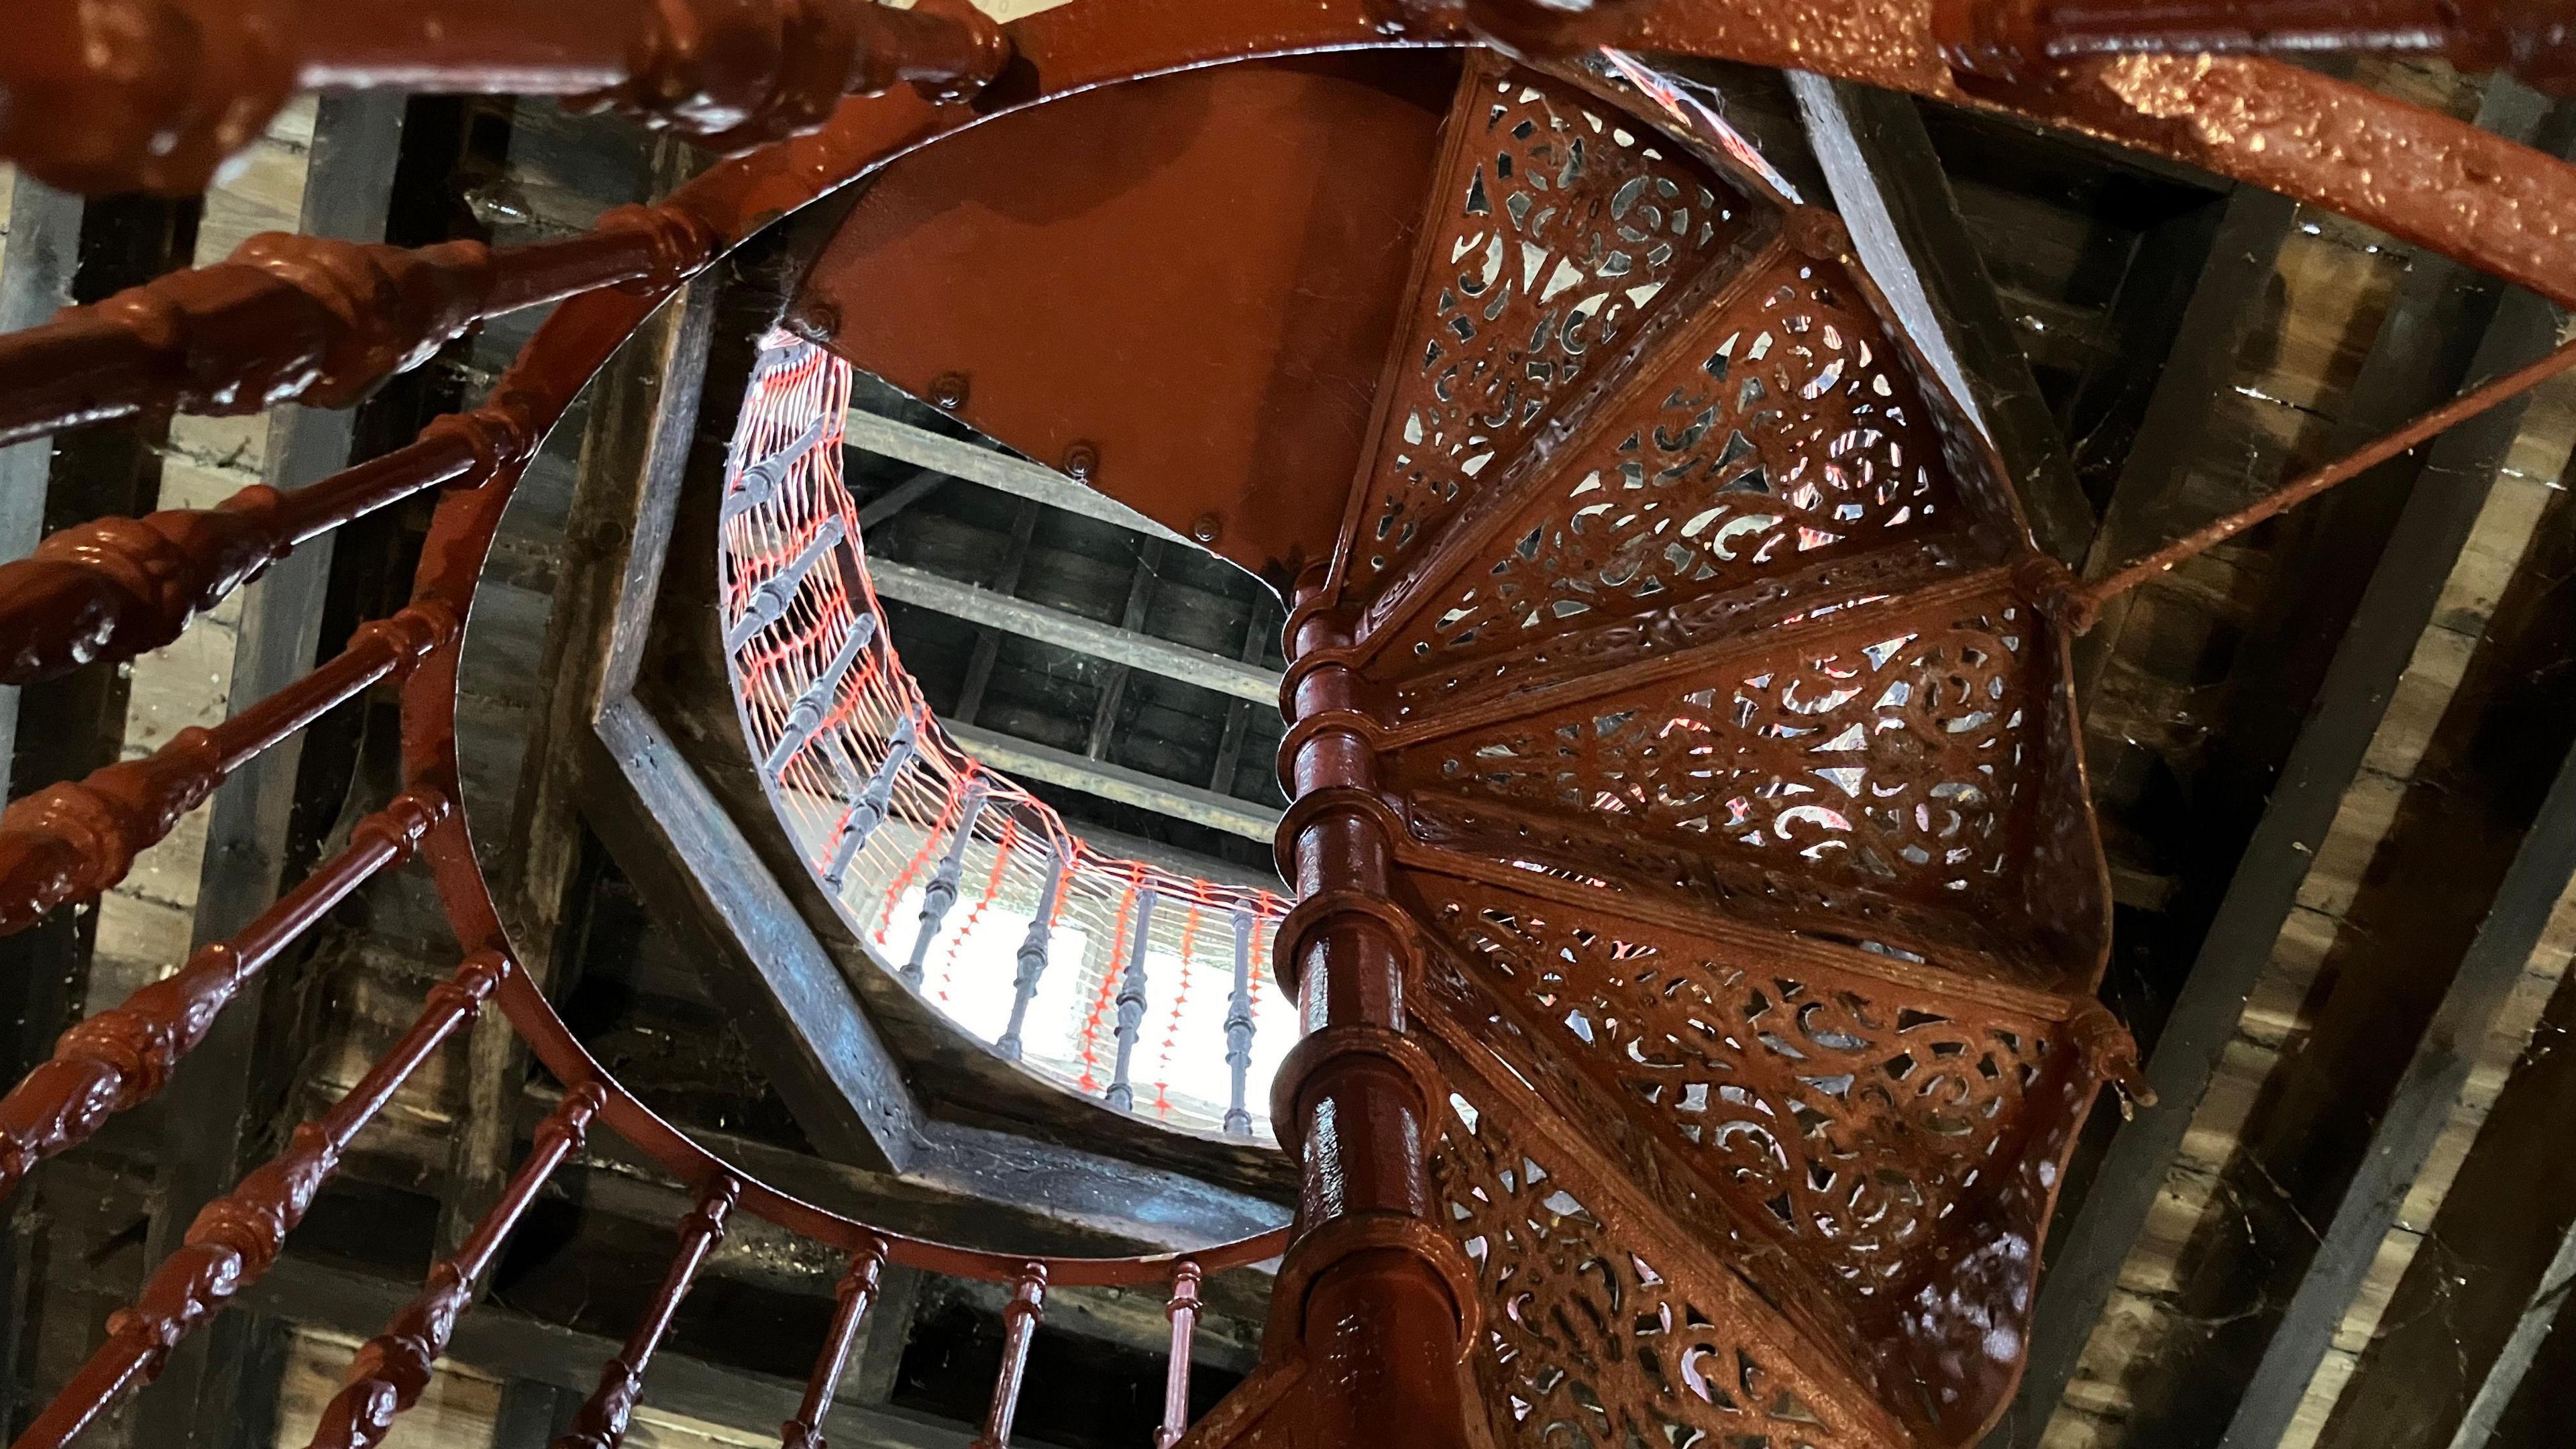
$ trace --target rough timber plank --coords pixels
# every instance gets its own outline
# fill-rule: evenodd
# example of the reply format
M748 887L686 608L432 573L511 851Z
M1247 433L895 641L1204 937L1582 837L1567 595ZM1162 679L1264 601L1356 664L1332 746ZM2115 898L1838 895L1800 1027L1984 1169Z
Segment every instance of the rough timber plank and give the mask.
M2120 1128L2081 1208L2059 1228L2041 1288L2029 1370L2007 1427L2014 1443L2037 1443L2147 1222L2213 1075L2233 1042L2246 999L2268 961L2312 861L2383 718L2392 689L2408 663L2520 424L2519 412L2458 429L2433 446L2424 471L2447 484L2414 492L2397 527L2403 545L2391 548L2372 577L2308 720L2147 1065L2161 1103ZM2544 349L2555 337L2555 313L2535 299L2518 294L2504 302L2474 371L2488 376Z
M2474 1056L2523 971L2576 869L2576 754L2561 768L2435 1015L2425 1028L2408 1068L2369 1142L2368 1150L2271 1339L2221 1442L2228 1449L2271 1449L2287 1432L2344 1317L2468 1081Z

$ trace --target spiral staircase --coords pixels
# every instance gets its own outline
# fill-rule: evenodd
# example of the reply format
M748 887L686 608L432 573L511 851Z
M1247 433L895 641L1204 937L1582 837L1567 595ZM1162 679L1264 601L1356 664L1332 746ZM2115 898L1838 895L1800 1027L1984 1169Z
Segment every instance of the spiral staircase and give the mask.
M838 1312L788 1443L812 1444L887 1263L1010 1283L1005 1355L981 1446L1005 1446L1050 1283L1170 1285L1175 1356L1162 1444L1717 1444L1742 1449L1971 1445L1995 1422L2019 1374L2045 1226L2079 1125L2135 1051L2092 994L2107 952L2108 890L2077 738L2068 637L2086 596L2034 547L2002 465L1897 326L1833 215L1787 200L1724 121L1607 42L1813 64L1952 94L1919 15L1746 20L1686 6L1534 7L1192 6L1090 0L1000 28L950 4L854 17L784 6L758 36L637 19L623 55L510 70L495 31L458 39L492 75L574 91L619 76L608 102L741 148L802 128L580 238L506 252L307 246L279 238L0 345L0 438L161 410L347 401L482 317L566 298L489 401L386 457L297 493L89 526L0 574L12 682L154 648L294 543L416 492L444 489L411 604L292 688L159 753L17 803L0 828L0 926L97 894L243 761L379 681L403 692L404 790L249 930L73 1034L0 1108L7 1185L157 1091L241 982L359 882L418 853L435 877L466 959L360 1085L206 1213L19 1446L68 1444L266 1269L358 1132L483 1004L496 1004L564 1092L496 1205L352 1369L315 1442L373 1445L414 1399L517 1218L587 1131L612 1130L694 1189L665 1284L562 1442L620 1443L673 1314L737 1212L847 1254ZM1294 893L1271 958L1306 1032L1279 1070L1269 1122L1303 1178L1295 1227L1190 1255L1032 1261L894 1233L783 1194L693 1142L617 1085L520 971L457 806L456 661L487 551L519 470L584 382L654 307L753 231L862 175L870 178L785 321L813 341L1271 579L1290 598L1280 866ZM2157 124L2165 99L2076 88L2015 102L2406 224L2437 179ZM1262 1368L1209 1418L1187 1426L1188 1338L1203 1273L1284 1251ZM238 115L116 167L114 135L49 159L64 177L186 187L221 155ZM2503 236L2453 226L2446 242L2521 275L2551 231L2535 202ZM748 72L709 38L771 45L760 106L716 95ZM2251 62L2209 84L2311 84ZM307 70L357 65L324 30Z

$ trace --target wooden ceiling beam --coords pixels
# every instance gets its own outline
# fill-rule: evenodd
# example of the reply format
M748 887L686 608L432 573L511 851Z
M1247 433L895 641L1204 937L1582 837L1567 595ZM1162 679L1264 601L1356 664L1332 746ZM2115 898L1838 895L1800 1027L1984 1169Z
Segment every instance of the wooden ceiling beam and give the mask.
M1908 95L1792 71L1787 75L1807 125L1809 139L1863 262L1936 374L1996 446L2040 548L2070 566L2082 565L2097 522L2035 377L2021 337L1971 236L1915 100Z
M1216 830L1266 842L1274 838L1282 812L1247 801L955 721L942 721L952 738L978 760L1002 772L1075 790Z
M2026 1449L2039 1442L2147 1219L2240 1018L2393 695L2521 424L2522 409L2509 407L2457 429L2417 456L2416 475L2440 484L2414 488L2330 662L2173 1004L2150 1041L2146 1071L2160 1102L2120 1126L2081 1196L2074 1193L2048 1248L2025 1379L2005 1424L2006 1442ZM2246 298L2243 246L2265 240L2273 198L2238 196L2184 331L2198 346L2169 365L2156 407L2168 421L2150 420L2139 449L2181 467L2167 434L2188 424L2227 375L2200 356L2222 329L2206 305L2214 297ZM2557 335L2555 308L2518 291L2500 302L2470 372L2483 378L2545 353ZM2142 496L2106 519L2097 560L2150 512ZM2152 455L2122 481L2157 476Z
M2368 1148L2244 1391L2221 1445L2223 1449L2273 1449L2286 1433L2436 1142L2449 1125L2485 1040L2576 874L2576 753L2571 753L2552 784L2443 1000L2417 1040L2410 1064L2369 1139Z
M1170 642L1122 624L1109 624L1026 600L996 589L984 589L891 560L872 559L868 568L878 596L1210 690L1233 698L1276 705L1282 678L1278 672Z
M846 445L1139 533L1196 548L1201 546L1130 508L1054 470L1016 456L973 443L957 440L859 409L851 409L846 417Z

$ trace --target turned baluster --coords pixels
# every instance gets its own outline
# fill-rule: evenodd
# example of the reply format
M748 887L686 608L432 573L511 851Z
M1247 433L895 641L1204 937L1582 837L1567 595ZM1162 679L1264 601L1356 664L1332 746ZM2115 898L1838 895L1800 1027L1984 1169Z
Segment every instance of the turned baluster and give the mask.
M1172 1294L1166 1308L1172 1332L1163 1421L1156 1438L1156 1449L1170 1449L1185 1433L1189 1420L1189 1397L1194 1333L1200 1305L1199 1292L1202 1276L1197 1264L1186 1260L1176 1265Z
M1117 1011L1115 1038L1117 1049L1112 1080L1104 1096L1108 1106L1123 1111L1133 1111L1132 1060L1148 1002L1147 953L1158 892L1149 887L1141 892L1121 987L1116 999Z
M1223 1123L1228 1136L1250 1137L1253 1118L1248 1110L1248 1082L1255 1027L1251 996L1253 940L1257 919L1250 907L1239 907L1231 914L1235 937L1233 984L1225 1029L1231 1085L1230 1105Z
M1023 1054L1023 1035L1026 1016L1047 966L1052 920L1069 865L1064 842L1056 841L1051 846L1045 879L1036 909L1016 955L1015 995L1006 1030L995 1044L995 1051L1007 1060L1020 1060Z
M496 251L477 241L457 241L416 249L279 233L254 235L222 263L170 274L91 306L70 308L43 326L0 337L0 444L83 424L158 413L248 414L288 400L326 408L351 407L387 376L417 367L476 322L605 286L633 283L660 291L684 282L714 254L714 235L694 217L674 209L630 206L610 211L585 235Z
M973 1449L1008 1449L1024 1378L1031 1340L1042 1318L1048 1271L1042 1263L1027 1264L1009 1303L1004 1307L1005 1339L995 1394L981 1435L974 1442Z
M756 586L745 607L745 612L726 633L727 652L737 654L759 633L783 618L801 589L804 580L844 537L844 524L838 516L825 519L813 537L780 572Z
M0 566L0 684L22 685L48 680L96 660L127 660L173 642L190 622L306 541L425 489L453 483L479 484L519 458L528 442L525 422L497 408L437 419L410 445L291 492L253 484L211 510L166 510L140 518L104 518L52 533L27 557Z
M577 1413L571 1428L554 1442L554 1449L618 1449L626 1433L651 1362L704 1263L723 1238L727 1219L739 1193L739 1183L729 1175L718 1175L680 1224L680 1245L659 1292L618 1353L603 1366L597 1387Z
M876 635L877 621L874 615L858 615L844 643L810 686L797 697L783 723L780 738L763 764L773 778L783 779L786 768L819 729L851 668Z
M17 1439L12 1449L62 1449L129 1388L154 1376L171 1349L267 1272L353 1138L380 1112L423 1061L472 1017L512 966L496 952L470 957L450 980L430 990L427 1007L402 1038L324 1115L297 1128L287 1150L244 1177L232 1192L208 1204L187 1230L183 1245L154 1271L132 1304L110 1317L107 1340Z
M768 504L797 461L809 453L821 441L832 418L825 416L813 421L801 436L783 449L745 467L732 490L725 499L720 512L721 521L728 522L743 514Z
M55 1052L0 1100L0 1197L15 1189L34 1165L86 1141L114 1114L129 1110L161 1092L178 1060L193 1051L242 986L327 912L382 870L408 860L430 828L447 816L448 802L433 792L413 790L359 823L347 848L282 897L229 941L201 946L175 974L138 990L118 1006L78 1022L60 1037Z
M161 839L244 763L381 679L403 674L457 634L457 620L444 605L421 603L359 629L349 647L334 660L215 727L185 729L154 755L102 768L80 782L53 785L18 800L0 815L0 935L23 929L66 901L93 898L123 879L141 852Z
M917 746L917 724L909 717L902 722L890 742L888 752L852 804L848 817L843 821L832 857L822 877L827 886L838 891L850 866L889 816L895 782L914 756Z
M435 1362L445 1353L457 1320L470 1305L476 1286L552 1172L582 1143L589 1122L605 1102L605 1091L595 1083L570 1091L535 1131L530 1153L512 1175L499 1201L483 1216L457 1252L432 1266L421 1290L390 1322L384 1332L359 1348L341 1390L324 1407L308 1449L371 1449L383 1441L397 1416L415 1405L428 1385Z
M782 1425L782 1449L827 1449L823 1427L866 1316L877 1295L887 1249L884 1240L871 1236L853 1256L836 1292L837 1308L823 1352L818 1356L797 1414Z
M990 794L987 784L979 777L967 785L950 845L933 877L924 890L917 934L907 961L900 974L905 983L917 989L923 984L927 954L959 895L965 858L973 840L974 829Z

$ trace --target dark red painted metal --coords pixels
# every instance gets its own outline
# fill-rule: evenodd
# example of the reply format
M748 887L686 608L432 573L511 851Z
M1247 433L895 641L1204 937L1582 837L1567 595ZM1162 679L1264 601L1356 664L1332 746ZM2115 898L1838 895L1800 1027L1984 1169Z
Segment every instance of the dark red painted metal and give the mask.
M1461 1400L1453 1350L1485 1340L1479 1270L1471 1270L1443 1228L1501 1199L1452 1192L1485 1171L1506 1196L1532 1191L1514 1164L1508 1185L1491 1164L1521 1162L1494 1145L1533 1130L1606 1221L1645 1223L1632 1237L1674 1262L1691 1257L1699 1228L1714 1242L1731 1230L1691 1202L1722 1199L1721 1185L1685 1157L1671 1166L1669 1125L1616 1106L1583 1117L1604 1140L1565 1141L1563 1114L1517 1119L1489 1094L1538 1091L1549 1103L1603 1103L1597 1064L1563 1042L1573 1027L1512 1003L1499 985L1480 998L1452 992L1466 968L1507 958L1513 947L1489 917L1470 941L1461 922L1428 906L1436 890L1461 903L1470 886L1508 892L1511 922L1581 911L1597 889L1628 892L1607 932L1590 925L1530 927L1555 962L1601 952L1590 987L1619 987L1650 929L1702 990L1741 989L1748 958L1765 970L1795 960L1810 975L1853 967L1832 943L1733 921L1657 893L1718 884L1686 873L1670 879L1678 855L1657 855L1659 834L1688 822L1592 835L1546 802L1478 801L1470 810L1410 773L1459 732L1508 722L1390 715L1390 698L1414 686L1366 636L1431 598L1447 566L1424 566L1401 600L1310 569L1289 699L1297 719L1284 753L1300 795L1283 840L1309 896L1284 926L1282 952L1323 1028L1283 1071L1281 1124L1310 1163L1310 1188L1279 1290L1279 1349L1238 1402L1201 1427L1208 1442L1285 1443L1286 1425L1304 1442L1376 1442L1389 1422L1425 1422L1446 1438ZM2280 64L2247 58L2084 60L2049 71L2004 93L2010 107L2035 120L2079 127L2342 211L2562 300L2576 300L2576 171L2442 119ZM716 168L666 202L715 252L754 228L929 143L1038 103L1145 76L1262 55L1454 42L1513 23L1504 6L1391 12L1373 0L1126 0L1041 13L1012 27L1017 60L973 110L914 94L843 106L816 134ZM2022 1084L2053 1105L2016 1128L1991 1222L2004 1237L1964 1244L1969 1255L2019 1247L2026 1264L2054 1186L2040 1169L2063 1162L2064 1115L2128 1058L2116 1025L2069 994L2082 971L2014 978L2032 963L2081 963L2088 939L2081 919L2100 902L2069 715L2052 702L2029 727L2040 734L2033 790L2049 803L1996 826L2028 865L2024 880L2072 887L2031 892L2028 917L2001 917L2033 945L2027 961L1998 956L1994 975L1953 969L1976 954L1941 943L1944 960L1883 954L1862 970L1872 1011L1944 1002L1956 1019L2012 1010L2025 1018L2020 1039L2047 1041L2056 1054ZM236 1267L263 1268L348 1135L459 1015L439 1004L366 1085L193 1230L144 1303L22 1443L52 1449L221 1302ZM886 1261L1011 1282L1036 1277L1017 1259L889 1236L740 1178L617 1088L506 960L506 942L462 824L452 814L429 828L421 845L456 929L538 1059L572 1091L598 1090L601 1119L670 1172L693 1184L738 1181L742 1208L846 1252L884 1241ZM1680 0L1585 8L1579 38L1792 66L1968 102L1935 44L1927 0L1709 5ZM1963 1279L1920 1326L1839 1317L1831 1289L1784 1278L1760 1300L1722 1298L1755 1336L1794 1338L1826 1368L1881 1355L1961 1388L1961 1405L1891 1431L1863 1406L1810 1416L1819 1445L1893 1442L1896 1435L1963 1443L2008 1368L1962 1335L2009 1298L2010 1274ZM407 784L416 792L453 798L456 620L465 617L518 464L500 465L487 487L452 492L440 503L409 618L445 620L403 684ZM61 122L48 166L128 161L143 152L127 145L133 123L170 132L162 184L248 138L276 57L227 52L194 62L206 83L183 94L168 91L167 49L147 49L139 83L160 102L81 113L80 103L36 119ZM227 748L193 747L189 760L119 785L113 795L42 808L0 830L15 837L20 863L0 873L17 886L93 895L117 875L161 811L237 761ZM497 391L492 403L540 438L584 382L701 256L645 274L632 291L586 291L559 308ZM2027 609L2061 584L2010 550L1905 607ZM1578 732L1609 727L1596 701L1668 683L1662 664L1532 692L1522 721ZM280 371L275 357L213 358L202 376L155 379L133 407L164 405L196 384L235 398L266 393ZM59 42L70 33L53 9L40 14L0 80L18 93L28 76L76 88L86 80ZM1166 1282L1176 1259L1062 1260L1041 1264L1048 1281L1069 1284ZM343 674L238 720L232 745L274 739L314 700L361 686ZM1208 475L1168 523L1255 513L1240 478ZM459 23L483 43L510 41L509 25L563 37L570 12L522 15L515 1ZM2063 641L2044 619L2020 619L2033 679L2063 678ZM1337 551L1330 522L1282 530L1264 560L1321 559ZM1840 1054L1874 1049L1869 1019L1857 1031L1810 1026L1804 1007L1779 1019ZM1777 657L1842 645L1840 624L1815 618L1777 636ZM1190 1256L1209 1271L1257 1259L1280 1247L1279 1234ZM507 51L517 64L582 64L596 36L563 38L559 54ZM1729 1381L1730 1396L1795 1379L1802 1394L1835 1381L1765 1368L1766 1382ZM1950 655L1909 661L1936 696L1953 684ZM700 122L733 116L732 101L676 97ZM1441 1094L1444 1079L1493 1109L1475 1122ZM1126 494L1116 455L1095 449L1102 486ZM1693 1275L1698 1290L1721 1302L1724 1274ZM233 46L235 6L205 34ZM593 262L632 245L631 237L590 244ZM394 44L375 51L373 79L388 79ZM1605 394L1604 408L1640 408L1646 395ZM614 87L633 72L587 73L585 85ZM1665 805L1652 791L1623 796L1631 810ZM1840 265L1830 245L1805 248L1809 261ZM1372 790L1403 784L1404 810ZM1668 1303L1683 1290L1663 1276L1653 1285ZM1439 944L1426 946L1416 922L1431 922ZM1803 378L1827 393L1848 379ZM2011 670L1975 678L2014 687ZM1569 44L1573 30L1524 43Z
M973 1449L1008 1449L1024 1383L1030 1344L1042 1319L1049 1272L1044 1263L1031 1262L1023 1266L1012 1297L1003 1310L1005 1336L995 1390L981 1434L974 1442Z
M1426 1151L1443 1095L1438 1075L1408 1034L1408 996L1421 979L1422 950L1412 922L1389 908L1395 840L1380 796L1373 726L1360 706L1361 681L1351 668L1352 618L1326 590L1328 566L1320 560L1302 577L1287 631L1291 664L1282 700L1292 726L1281 748L1281 773L1295 804L1279 836L1301 904L1283 923L1275 956L1283 983L1297 993L1307 1034L1284 1060L1273 1085L1273 1122L1283 1147L1303 1160L1305 1190L1273 1305L1274 1330L1306 1365L1297 1411L1317 1443L1358 1444L1392 1422L1415 1425L1425 1446L1465 1445L1466 1418L1454 1367L1467 1345L1471 1317L1465 1263L1431 1216Z
M359 1348L342 1389L324 1406L309 1449L371 1449L382 1442L399 1414L414 1406L427 1387L435 1364L444 1354L457 1321L514 1228L554 1170L581 1146L588 1124L605 1098L599 1088L587 1087L566 1095L534 1132L530 1153L513 1173L498 1201L479 1221L455 1253L432 1265L421 1292L394 1317L385 1332Z
M180 1250L156 1267L133 1304L110 1318L107 1340L14 1442L13 1449L63 1449L100 1413L132 1387L155 1376L170 1350L266 1273L349 1145L442 1042L467 1023L505 975L515 974L507 957L486 952L468 958L453 977L430 991L425 1009L405 1035L322 1117L298 1127L287 1150L246 1176L232 1192L208 1205L191 1225Z
M836 1290L836 1309L823 1351L817 1358L796 1416L782 1424L782 1449L827 1449L823 1428L843 1373L878 1292L887 1246L880 1240L873 1240L855 1252Z
M729 1176L719 1176L701 1192L695 1206L679 1225L679 1247L659 1289L618 1353L603 1365L597 1387L581 1407L568 1431L554 1442L554 1449L618 1449L626 1434L652 1360L709 1255L722 1240L727 1221L740 1194L739 1184Z
M290 493L254 484L212 509L163 511L138 519L109 518L67 528L44 539L29 557L0 565L0 684L21 685L48 680L100 659L129 659L171 643L190 622L314 537L432 486L480 484L521 453L528 442L523 424L490 408L437 419L414 443Z
M385 620L363 625L344 653L301 680L213 727L185 729L152 756L105 767L79 782L54 785L23 797L0 813L0 935L22 930L65 902L93 898L121 881L141 852L157 842L244 763L378 681L405 673L460 632L458 616L440 605L414 605Z
M160 1092L180 1059L196 1047L245 982L265 967L312 925L376 874L407 861L429 829L449 812L446 800L415 789L357 823L349 846L273 904L232 940L200 947L177 973L138 990L123 1003L82 1020L64 1033L52 1055L0 1099L0 1197L14 1190L37 1163L87 1141L110 1116L140 1105Z
M986 126L890 171L871 187L817 266L797 315L837 318L831 344L917 396L953 395L948 412L1054 466L1085 449L1090 482L1242 565L1284 583L1328 538L1353 467L1450 89L1446 59L1364 54L1305 58L1168 76L1096 92ZM1168 426L1173 398L1187 398L1194 426ZM1176 309L1199 320L1178 336L1158 325ZM1179 233L1206 238L1203 245L1170 246Z
M2379 51L2438 55L2466 71L2507 70L2545 92L2576 94L2576 4L2566 0L1940 0L1935 25L1953 62L1965 70L2010 81L2067 60L2102 55L2153 53L2293 53Z
M323 407L349 407L389 375L418 366L474 322L607 285L636 284L660 292L684 280L710 259L713 238L692 216L665 208L625 207L608 213L591 234L496 251L472 240L414 249L278 233L255 235L223 263L167 276L0 340L0 444L89 423L174 410L210 414L253 413L287 400Z
M1156 1449L1172 1449L1189 1428L1191 1375L1194 1333L1199 1312L1202 1275L1196 1263L1184 1262L1175 1271L1167 1312L1171 1330L1163 1419L1156 1440Z
M970 95L999 73L1010 52L998 27L960 0L929 0L908 11L859 0L605 0L570 6L539 0L417 0L392 8L314 0L138 0L115 6L36 0L13 11L13 44L0 55L0 155L56 186L93 193L146 190L185 196L207 188L221 162L256 138L296 89L397 87L427 91L544 94L588 93L643 122L733 150L820 125L844 93L875 94L906 80L937 96Z

